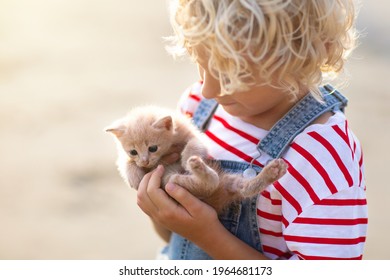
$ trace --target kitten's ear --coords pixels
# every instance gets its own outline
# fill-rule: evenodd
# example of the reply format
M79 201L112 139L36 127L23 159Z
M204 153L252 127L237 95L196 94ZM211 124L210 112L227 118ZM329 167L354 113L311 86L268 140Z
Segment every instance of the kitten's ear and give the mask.
M153 127L157 129L160 129L171 130L173 125L172 117L171 116L166 116L156 121L152 124L152 128Z
M105 129L106 132L109 132L113 134L117 137L121 137L125 132L126 128L124 125L120 124L119 125L114 123L110 126L106 128Z

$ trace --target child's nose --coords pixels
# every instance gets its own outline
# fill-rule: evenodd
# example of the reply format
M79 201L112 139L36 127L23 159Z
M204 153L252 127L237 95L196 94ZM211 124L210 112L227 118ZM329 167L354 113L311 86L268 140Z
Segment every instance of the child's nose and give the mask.
M216 79L207 72L206 71L204 72L202 90L202 94L206 99L210 99L215 98L220 95L220 85L219 80Z

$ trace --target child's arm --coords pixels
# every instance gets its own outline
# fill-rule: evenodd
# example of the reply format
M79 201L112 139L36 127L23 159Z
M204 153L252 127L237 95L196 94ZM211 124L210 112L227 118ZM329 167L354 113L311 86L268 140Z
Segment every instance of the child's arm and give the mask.
M141 209L157 223L174 232L192 241L200 247L214 259L266 259L265 256L242 241L230 233L219 221L215 210L192 195L182 187L171 184L166 185L166 192L160 188L161 179L164 169L160 166L156 170L145 175L139 186L137 202ZM170 198L167 193L171 196Z
M152 220L154 228L157 233L164 241L168 243L170 239L172 232L159 224Z

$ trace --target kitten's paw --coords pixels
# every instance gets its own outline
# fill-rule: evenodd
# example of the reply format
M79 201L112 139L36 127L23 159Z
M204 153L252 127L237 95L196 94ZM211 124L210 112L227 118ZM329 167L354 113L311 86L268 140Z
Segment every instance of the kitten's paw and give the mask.
M262 171L263 174L264 172L264 177L268 182L273 183L273 182L278 180L286 173L287 169L287 165L284 161L283 159L274 159L267 165L266 165Z
M207 188L206 192L210 193L214 192L217 187L218 187L219 179L218 173L210 167L203 161L201 157L197 156L192 156L188 159L187 163L188 169L192 174L193 178L198 182L201 183L202 189Z
M187 161L187 168L190 170L194 172L204 172L206 168L206 166L204 162L200 157L196 156L191 156Z

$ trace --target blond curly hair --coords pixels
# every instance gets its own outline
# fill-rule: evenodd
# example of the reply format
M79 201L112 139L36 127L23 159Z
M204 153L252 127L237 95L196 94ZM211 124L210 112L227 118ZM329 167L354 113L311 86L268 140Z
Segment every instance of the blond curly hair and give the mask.
M254 85L259 76L264 84L283 89L295 95L304 87L318 94L318 87L322 82L325 73L338 73L343 69L346 57L350 50L355 47L356 32L354 25L356 11L353 0L172 0L171 11L171 22L175 34L172 41L177 48L173 51L177 54L184 50L197 62L199 54L208 58L208 70L214 77L220 81L222 94L231 94Z

